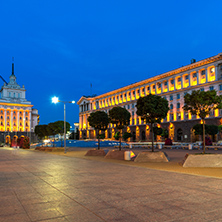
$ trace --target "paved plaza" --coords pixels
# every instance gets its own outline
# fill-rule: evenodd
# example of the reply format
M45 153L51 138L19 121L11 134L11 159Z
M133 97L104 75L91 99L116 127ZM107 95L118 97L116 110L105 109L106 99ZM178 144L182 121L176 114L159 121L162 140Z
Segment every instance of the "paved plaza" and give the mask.
M26 150L15 150L8 148L1 148L0 153L0 221L20 221L48 221L52 222L73 221L87 222L112 221L131 221L135 222L144 221L202 221L222 221L222 179L213 177L202 176L152 169L146 167L135 165L125 165L120 162L110 161L100 161L75 157L70 155L55 155L45 152Z

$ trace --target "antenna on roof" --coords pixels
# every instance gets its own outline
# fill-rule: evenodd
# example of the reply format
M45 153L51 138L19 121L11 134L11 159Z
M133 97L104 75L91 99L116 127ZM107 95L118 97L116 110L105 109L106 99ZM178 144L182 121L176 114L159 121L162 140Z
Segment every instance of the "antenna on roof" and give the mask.
M92 83L90 83L90 96L92 96Z
M12 75L14 75L14 57L12 57Z

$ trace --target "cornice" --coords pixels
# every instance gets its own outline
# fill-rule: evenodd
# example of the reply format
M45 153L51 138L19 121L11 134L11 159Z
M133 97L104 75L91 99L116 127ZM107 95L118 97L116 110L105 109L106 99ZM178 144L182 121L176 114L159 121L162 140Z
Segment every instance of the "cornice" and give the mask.
M12 103L6 103L0 102L0 105L2 105L6 106L4 105L9 106L13 106L26 107L33 107L33 105L22 104Z
M139 82L114 90L97 96L90 99L94 100L98 99L119 93L124 91L131 90L136 87L145 85L146 84L156 81L181 73L197 68L202 66L208 64L221 60L222 60L222 53L219 53L218 55L196 62L168 72L161 74ZM76 103L78 104L81 99ZM84 98L87 100L90 100L86 98Z

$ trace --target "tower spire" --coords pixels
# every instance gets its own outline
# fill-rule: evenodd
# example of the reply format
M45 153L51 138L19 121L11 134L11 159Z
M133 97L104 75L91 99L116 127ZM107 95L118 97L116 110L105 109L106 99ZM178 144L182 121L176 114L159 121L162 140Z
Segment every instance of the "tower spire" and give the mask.
M14 57L12 57L12 75L14 75Z

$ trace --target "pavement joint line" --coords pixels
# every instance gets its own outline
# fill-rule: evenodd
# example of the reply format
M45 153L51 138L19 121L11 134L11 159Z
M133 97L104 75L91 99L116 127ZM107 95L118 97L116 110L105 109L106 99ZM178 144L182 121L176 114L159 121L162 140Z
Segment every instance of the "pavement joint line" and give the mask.
M92 213L96 216L103 220L103 221L107 221L105 220L94 212L90 210L90 209L86 207L82 204L77 201L66 194L57 188L46 181L39 176L37 176L37 177L53 188L55 189L70 199L77 203L84 208ZM37 175L35 175L30 171L26 169L27 171L31 173L35 176ZM24 167L21 168L25 169ZM17 198L17 195L16 196Z
M131 165L130 162L130 161L126 163L121 163L120 161L122 160L119 160L119 163L117 159L115 162L110 159L96 159L86 158L83 156L69 156L69 153L74 152L76 151L70 151L65 154L63 153L57 152L53 152L39 151L32 149L30 149L26 151L44 152L45 154L52 155L50 154L62 156L64 157L77 158L94 161L98 162L111 163L128 166L135 167L147 168L151 170L154 170L168 172L177 173L181 174L190 175L202 177L213 178L222 179L222 177L209 175L205 175L197 173L192 172L181 172L176 170L170 169L162 169L146 166L140 166L139 164L135 165ZM181 161L176 163L179 165L181 164ZM217 170L222 168L216 168ZM173 162L168 162L171 163Z
M26 214L30 220L31 221L32 221L28 213L23 205L18 197L16 192L15 191L14 189L13 191L17 199L26 213Z

